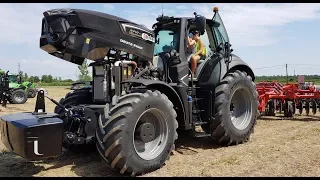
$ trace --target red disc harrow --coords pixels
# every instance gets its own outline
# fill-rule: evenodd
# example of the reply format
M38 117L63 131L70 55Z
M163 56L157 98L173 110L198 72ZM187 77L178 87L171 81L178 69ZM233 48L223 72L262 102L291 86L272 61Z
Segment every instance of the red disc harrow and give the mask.
M259 96L259 105L258 109L262 115L270 116L274 116L277 111L284 114L285 117L293 117L298 109L300 114L302 114L304 108L306 115L309 115L310 109L314 115L320 106L320 91L316 89L314 85L306 86L302 84L283 84L275 81L273 82L261 82L256 84L256 88L258 92Z

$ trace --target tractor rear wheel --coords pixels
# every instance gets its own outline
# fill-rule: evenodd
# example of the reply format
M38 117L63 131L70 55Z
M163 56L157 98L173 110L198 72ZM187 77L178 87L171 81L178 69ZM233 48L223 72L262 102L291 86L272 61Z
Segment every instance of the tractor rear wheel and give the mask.
M68 108L72 106L76 106L80 104L92 104L92 96L91 92L87 89L81 89L70 92L63 98L61 98L59 102L67 108ZM88 144L68 144L67 142L63 142L63 147L73 152L84 152L93 151L91 150L95 148L94 143L89 145L88 147ZM54 113L59 114L61 119L65 120L67 122L65 126L65 131L68 131L71 125L71 122L68 122L68 120L65 115L65 110L58 106L56 106L54 110Z
M210 125L211 127L211 136L218 144L225 145L230 145L239 144L248 141L250 137L251 133L253 133L257 118L259 113L258 110L258 94L254 83L248 75L244 72L238 70L227 74L221 81L216 88L215 111L214 119Z
M98 151L104 160L114 169L122 174L127 173L133 176L138 174L150 172L163 166L166 160L168 160L170 156L170 152L174 149L174 143L178 136L177 132L178 124L176 119L177 115L170 100L163 94L158 91L153 92L149 90L144 93L133 93L125 95L119 98L117 104L109 109L110 104L106 106L104 114L100 116L96 133L97 147Z
M27 100L28 96L27 98L27 94L24 90L20 89L15 89L11 91L11 94L9 102L13 104L24 104Z
M28 91L28 98L34 98L35 97L37 93L36 89L32 88L29 88Z

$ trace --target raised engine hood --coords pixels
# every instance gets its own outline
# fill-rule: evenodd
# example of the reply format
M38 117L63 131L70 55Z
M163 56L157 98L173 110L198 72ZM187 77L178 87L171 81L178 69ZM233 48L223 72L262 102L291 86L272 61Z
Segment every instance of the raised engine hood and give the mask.
M154 48L154 33L145 27L124 19L104 13L86 10L76 9L53 9L43 13L44 17L42 21L42 30L40 40L40 48L50 54L65 60L79 65L82 64L85 58L95 61L104 58L107 54L110 48L114 48L134 55L146 60L152 60Z

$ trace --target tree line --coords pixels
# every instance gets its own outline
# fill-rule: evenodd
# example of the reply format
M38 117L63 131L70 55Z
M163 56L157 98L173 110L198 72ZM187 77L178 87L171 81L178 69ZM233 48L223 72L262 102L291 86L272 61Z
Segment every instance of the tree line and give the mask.
M298 81L298 76L285 76L279 75L276 75L272 76L256 76L256 82L267 81L271 82L272 81L277 81L282 83L286 83L288 81L290 83L297 83ZM304 81L307 82L313 82L317 84L320 84L320 75L303 75L304 77Z
M30 76L22 71L20 71L19 75L21 76L22 80L23 81L27 81L35 83L39 83L43 84L44 83L48 85L53 84L57 84L61 83L66 84L70 84L74 82L75 82L74 80L70 79L63 79L60 77L53 77L53 76L49 74L40 76ZM76 81L81 81L91 81L92 78L89 73L88 69L88 65L86 59L83 64L79 66L78 65L79 74Z
M28 76L28 74L21 71L20 74L22 78L23 81L27 81L37 83L41 83L41 84L45 83L47 85L55 84L57 85L66 84L70 84L74 82L76 82L74 80L70 79L63 79L60 77L54 77L50 74L46 75L42 75L41 77L37 76ZM273 81L277 81L283 83L289 82L290 83L297 83L298 79L298 76L288 76L278 75L275 75L271 76L256 76L256 78L255 82L269 81L269 82ZM76 81L82 81L91 81L92 79L91 75L89 74L87 60L85 60L83 64L79 66L78 65L79 74ZM320 84L320 75L304 75L304 78L305 82L313 82L316 84Z

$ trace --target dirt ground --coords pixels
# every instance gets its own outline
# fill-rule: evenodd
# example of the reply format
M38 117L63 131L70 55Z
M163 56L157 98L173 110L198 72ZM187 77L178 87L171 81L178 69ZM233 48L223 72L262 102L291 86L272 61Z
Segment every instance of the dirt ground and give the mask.
M279 117L259 119L249 142L240 145L228 147L218 147L207 138L201 139L186 135L178 138L176 145L176 149L170 159L162 168L151 173L146 174L142 176L253 176L320 176L320 140L320 121L318 116L308 115L310 116L297 116L293 119L283 119ZM67 152L57 158L33 162L29 162L6 150L3 144L0 141L0 177L7 176L52 176L56 177L75 176L121 176L113 172L102 160L97 152L93 152L89 154L74 154ZM0 115L26 111L33 111L36 99L29 99L24 105L10 105L5 109L1 107ZM64 87L51 87L47 89L50 96L57 100L64 96L69 90ZM47 100L46 101L47 112L52 112L55 105Z

